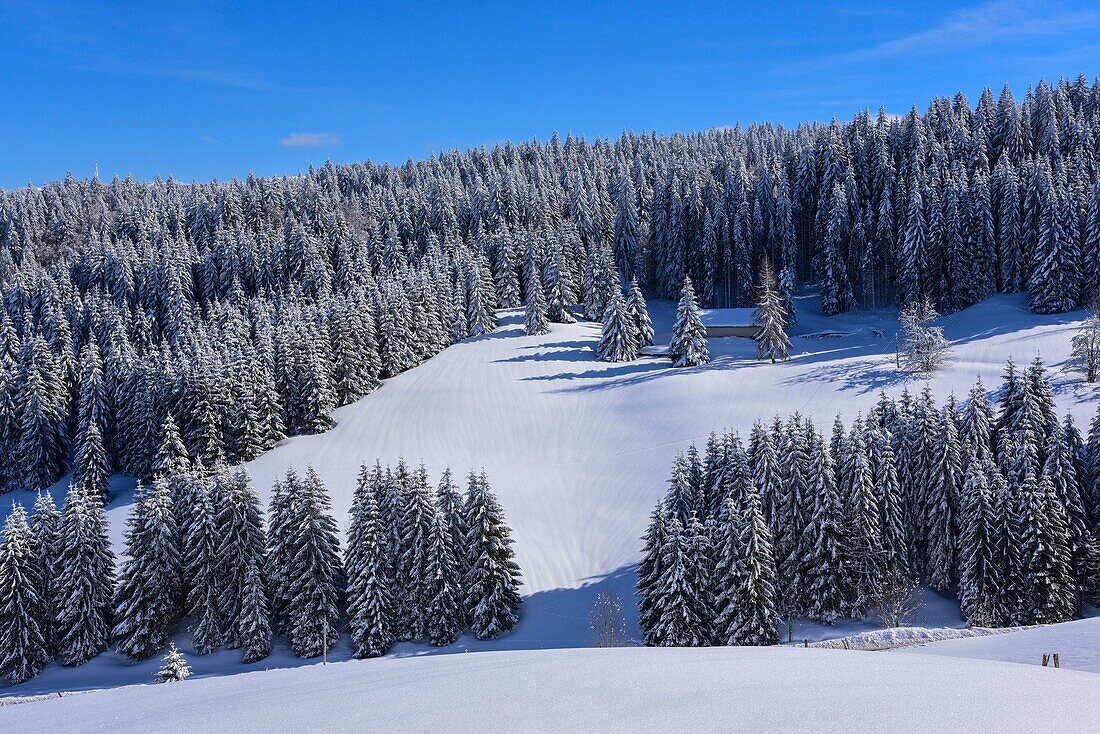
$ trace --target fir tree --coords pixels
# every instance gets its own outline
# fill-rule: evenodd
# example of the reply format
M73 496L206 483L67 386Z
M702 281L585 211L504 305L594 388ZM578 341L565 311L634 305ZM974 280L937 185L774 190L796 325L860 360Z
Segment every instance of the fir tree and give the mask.
M479 639L492 639L511 630L517 622L521 598L518 592L521 571L513 559L511 532L505 523L502 509L493 493L484 472L476 477L472 476L465 500L464 514L468 524L466 543L468 569L465 580L466 594L465 602L467 619L471 630Z
M97 495L71 485L64 506L61 528L61 552L58 564L57 589L58 606L56 624L59 656L65 665L79 665L93 658L106 647L111 629L114 576L114 558L110 548L103 508Z
M269 619L267 596L260 564L251 558L246 568L237 624L237 641L243 653L242 661L247 664L260 661L270 653L272 634Z
M308 467L304 479L287 483L290 500L291 551L288 569L288 635L293 653L300 658L310 658L319 656L338 641L337 583L342 572L336 524L330 512L330 501L320 478L312 467Z
M176 646L174 642L170 642L168 651L162 660L162 666L158 671L156 675L158 681L163 683L170 682L179 682L184 680L190 676L192 672L185 658Z
M446 520L437 509L433 514L432 527L429 543L428 577L431 591L425 614L427 635L432 645L439 646L449 645L455 641L459 631L461 598L460 593L462 588L458 581L455 562L455 550Z
M525 310L525 332L529 335L538 336L550 333L546 312L546 305L540 278L532 278L527 294Z
M758 307L753 320L760 325L760 330L754 337L757 344L758 358L763 359L770 359L773 364L777 361L786 361L789 357L790 342L786 333L786 315L773 283L774 277L769 260L765 259L762 264L758 292Z
M669 351L675 367L689 367L701 365L711 361L706 342L706 330L701 322L692 284L689 278L685 278Z
M52 651L56 650L56 631L54 621L57 617L59 603L57 583L61 550L61 517L49 492L40 492L35 501L32 525L34 548L40 573L40 582L39 596L43 605L43 617L42 630L46 640L48 650Z
M620 291L616 288L613 292L604 312L601 339L598 352L600 360L608 362L632 361L637 358L638 343L634 323L630 320Z
M806 531L810 545L810 556L807 560L806 598L808 615L813 619L828 624L834 623L845 611L845 600L849 592L848 576L849 560L845 541L843 509L835 484L835 471L832 459L819 435L812 443L810 486L815 500L813 513Z
M6 520L0 544L0 675L15 686L36 676L50 661L51 657L48 651L46 631L51 624L47 616L48 607L41 594L43 571L39 557L35 554L34 539L22 506L15 502Z
M115 626L113 632L119 650L133 660L147 659L163 648L176 621L181 572L178 538L167 485L159 478L148 492L139 487L135 495L135 504L129 520L126 536L126 561L120 574L115 603Z
M349 622L353 642L358 657L375 657L385 654L394 641L394 620L387 573L389 565L387 555L389 547L365 465L353 500L345 561L348 586L347 591Z
M710 610L706 608L704 600L705 591L702 587L703 580L698 572L699 560L696 556L691 535L686 532L678 519L673 517L664 539L661 562L664 571L661 577L654 611L655 624L651 634L652 643L661 646L702 646L710 643L709 618Z
M631 287L626 300L626 310L628 319L633 325L633 330L639 348L653 345L654 332L648 311L646 302L636 279L631 281Z
M770 534L765 522L758 494L754 488L749 488L739 507L733 500L728 498L725 513L728 519L723 532L716 583L719 589L717 603L719 611L716 622L718 641L736 645L770 645L778 643L778 619L775 594L775 567L771 547Z

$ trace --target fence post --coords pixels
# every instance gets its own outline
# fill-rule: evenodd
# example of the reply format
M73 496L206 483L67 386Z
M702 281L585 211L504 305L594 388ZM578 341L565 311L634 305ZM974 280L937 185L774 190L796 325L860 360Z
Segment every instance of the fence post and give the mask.
M1053 657L1053 663L1055 668L1060 668L1060 663L1059 654L1054 652Z

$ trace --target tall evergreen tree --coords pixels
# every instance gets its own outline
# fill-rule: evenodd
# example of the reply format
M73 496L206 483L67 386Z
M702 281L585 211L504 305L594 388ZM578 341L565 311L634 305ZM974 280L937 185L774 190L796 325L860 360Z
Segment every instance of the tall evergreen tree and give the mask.
M701 321L692 283L689 278L685 278L677 311L677 316L674 326L673 335L669 351L675 367L689 367L701 365L710 361L710 355L706 343L706 331Z
M466 594L466 616L472 632L480 639L492 639L511 630L517 622L521 600L519 593L520 571L513 558L511 531L505 523L503 511L490 487L486 476L484 472L476 476L472 474L466 497L464 514L468 524L466 543L468 566L465 580Z
M98 496L80 487L70 486L64 507L61 528L61 551L58 564L57 589L58 605L56 623L59 656L65 665L79 665L98 655L107 645L111 631L114 578L114 558L110 547L103 507Z
M46 631L51 622L47 617L48 607L41 594L43 569L35 552L34 538L22 505L16 503L6 519L0 545L0 676L15 686L36 676L50 661Z

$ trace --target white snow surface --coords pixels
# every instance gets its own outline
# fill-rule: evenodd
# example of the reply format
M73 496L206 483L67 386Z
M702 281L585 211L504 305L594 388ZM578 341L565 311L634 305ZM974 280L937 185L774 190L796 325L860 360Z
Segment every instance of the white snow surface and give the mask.
M1058 653L1060 666L1069 669L1100 673L1100 619L1089 618L1054 625L1034 627L989 637L943 640L905 651L927 655L959 657L1040 665L1044 654ZM1100 694L1100 678L1098 678L1096 691ZM1096 728L1100 730L1100 719Z
M990 661L912 655L777 647L769 648L635 648L492 652L439 656L421 660L393 659L351 662L158 685L135 686L0 708L0 730L15 732L305 732L681 732L710 731L827 732L894 731L900 732L1017 731L1095 732L1100 716L1099 677L1094 674Z
M738 338L710 339L711 364L678 370L661 358L614 364L596 360L599 324L553 325L549 336L525 336L521 311L504 311L498 331L454 345L422 365L387 381L376 393L334 412L338 425L328 433L292 438L246 466L266 504L272 481L291 467L314 465L327 484L339 523L344 527L361 461L424 463L434 482L448 465L459 475L484 467L514 529L515 553L524 573L526 599L518 629L497 641L482 643L465 636L457 644L437 651L421 645L399 644L394 656L491 650L584 647L592 644L586 615L600 588L613 588L623 599L629 638L638 639L633 589L641 537L654 504L664 492L673 456L694 441L702 449L709 432L730 428L746 435L755 420L800 411L827 432L836 413L849 420L872 407L880 388L896 396L906 386L919 391L924 383L899 373L893 366L897 311L860 312L831 318L820 315L815 295L798 298L799 320L792 330L792 361L775 365L756 360L753 341ZM1060 410L1072 409L1079 426L1085 427L1096 408L1097 389L1064 368L1073 335L1084 311L1043 317L1029 313L1024 294L1001 296L939 320L954 348L953 360L928 381L940 402L952 391L962 400L978 376L995 390L1008 357L1026 365L1038 352L1046 360ZM148 682L159 661L130 665L113 651L73 670L54 665L25 685L0 688L0 698ZM199 677L306 664L289 656L281 643L272 657L249 667L239 663L239 650L193 656L186 631L176 639ZM926 605L909 624L931 627L965 627L956 601L925 590ZM112 537L119 551L132 496L132 479L114 477L116 495L108 510ZM792 638L818 640L876 628L869 620L830 627L800 622ZM650 303L658 343L668 343L675 314L675 303ZM336 660L351 657L347 637L331 653ZM32 505L33 494L19 492L4 497ZM60 505L64 482L53 489ZM0 516L10 504L0 500Z

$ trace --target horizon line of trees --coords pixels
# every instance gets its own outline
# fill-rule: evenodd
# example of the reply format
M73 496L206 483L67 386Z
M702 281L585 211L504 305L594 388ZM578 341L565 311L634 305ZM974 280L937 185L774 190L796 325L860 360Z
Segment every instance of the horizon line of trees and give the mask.
M1100 285L1100 188L1097 154L1100 131L1100 84L1083 79L1037 83L1018 104L1007 86L998 99L987 89L973 107L961 93L900 117L862 112L846 123L718 129L689 135L625 134L591 142L572 136L444 154L398 166L328 163L299 176L206 182L65 180L0 193L0 487L42 489L72 469L149 477L165 422L173 420L190 457L208 465L252 459L286 435L326 430L331 410L373 391L381 380L420 363L455 341L493 330L497 308L519 308L540 288L548 322L572 320L568 307L578 303L588 319L600 320L621 284L636 280L644 293L675 300L689 278L700 306L752 306L760 262L773 263L781 303L803 282L820 282L825 313L927 299L942 312L960 309L999 291L1029 290L1034 311L1069 310Z
M326 487L312 466L301 476L292 468L273 485L265 524L260 499L244 469L176 467L136 490L126 529L124 559L116 568L101 495L73 485L60 512L47 491L39 493L31 516L16 502L0 536L0 676L14 685L31 679L55 659L65 666L81 665L111 646L134 661L148 659L166 648L181 625L190 631L195 652L203 655L222 647L241 650L244 663L259 662L270 653L275 635L285 639L292 654L305 659L323 655L348 631L357 657L383 656L396 641L413 640L440 646L452 644L464 629L484 640L505 634L518 623L520 570L513 557L510 530L484 471L470 474L464 495L447 469L434 490L423 466L411 470L402 459L395 468L363 464L354 494L343 553Z
M804 616L830 625L842 618L860 618L912 590L917 582L957 596L969 625L995 627L1068 621L1100 597L1100 411L1084 438L1068 414L1059 422L1043 364L1039 357L1022 373L1010 360L995 404L979 379L961 408L952 396L938 408L928 387L915 396L906 389L897 401L883 394L866 417L857 417L847 429L838 416L830 439L802 415L753 426L747 448L736 433L711 434L703 455L693 446L675 458L669 489L652 514L639 569L640 624L647 645L777 644L780 621Z

